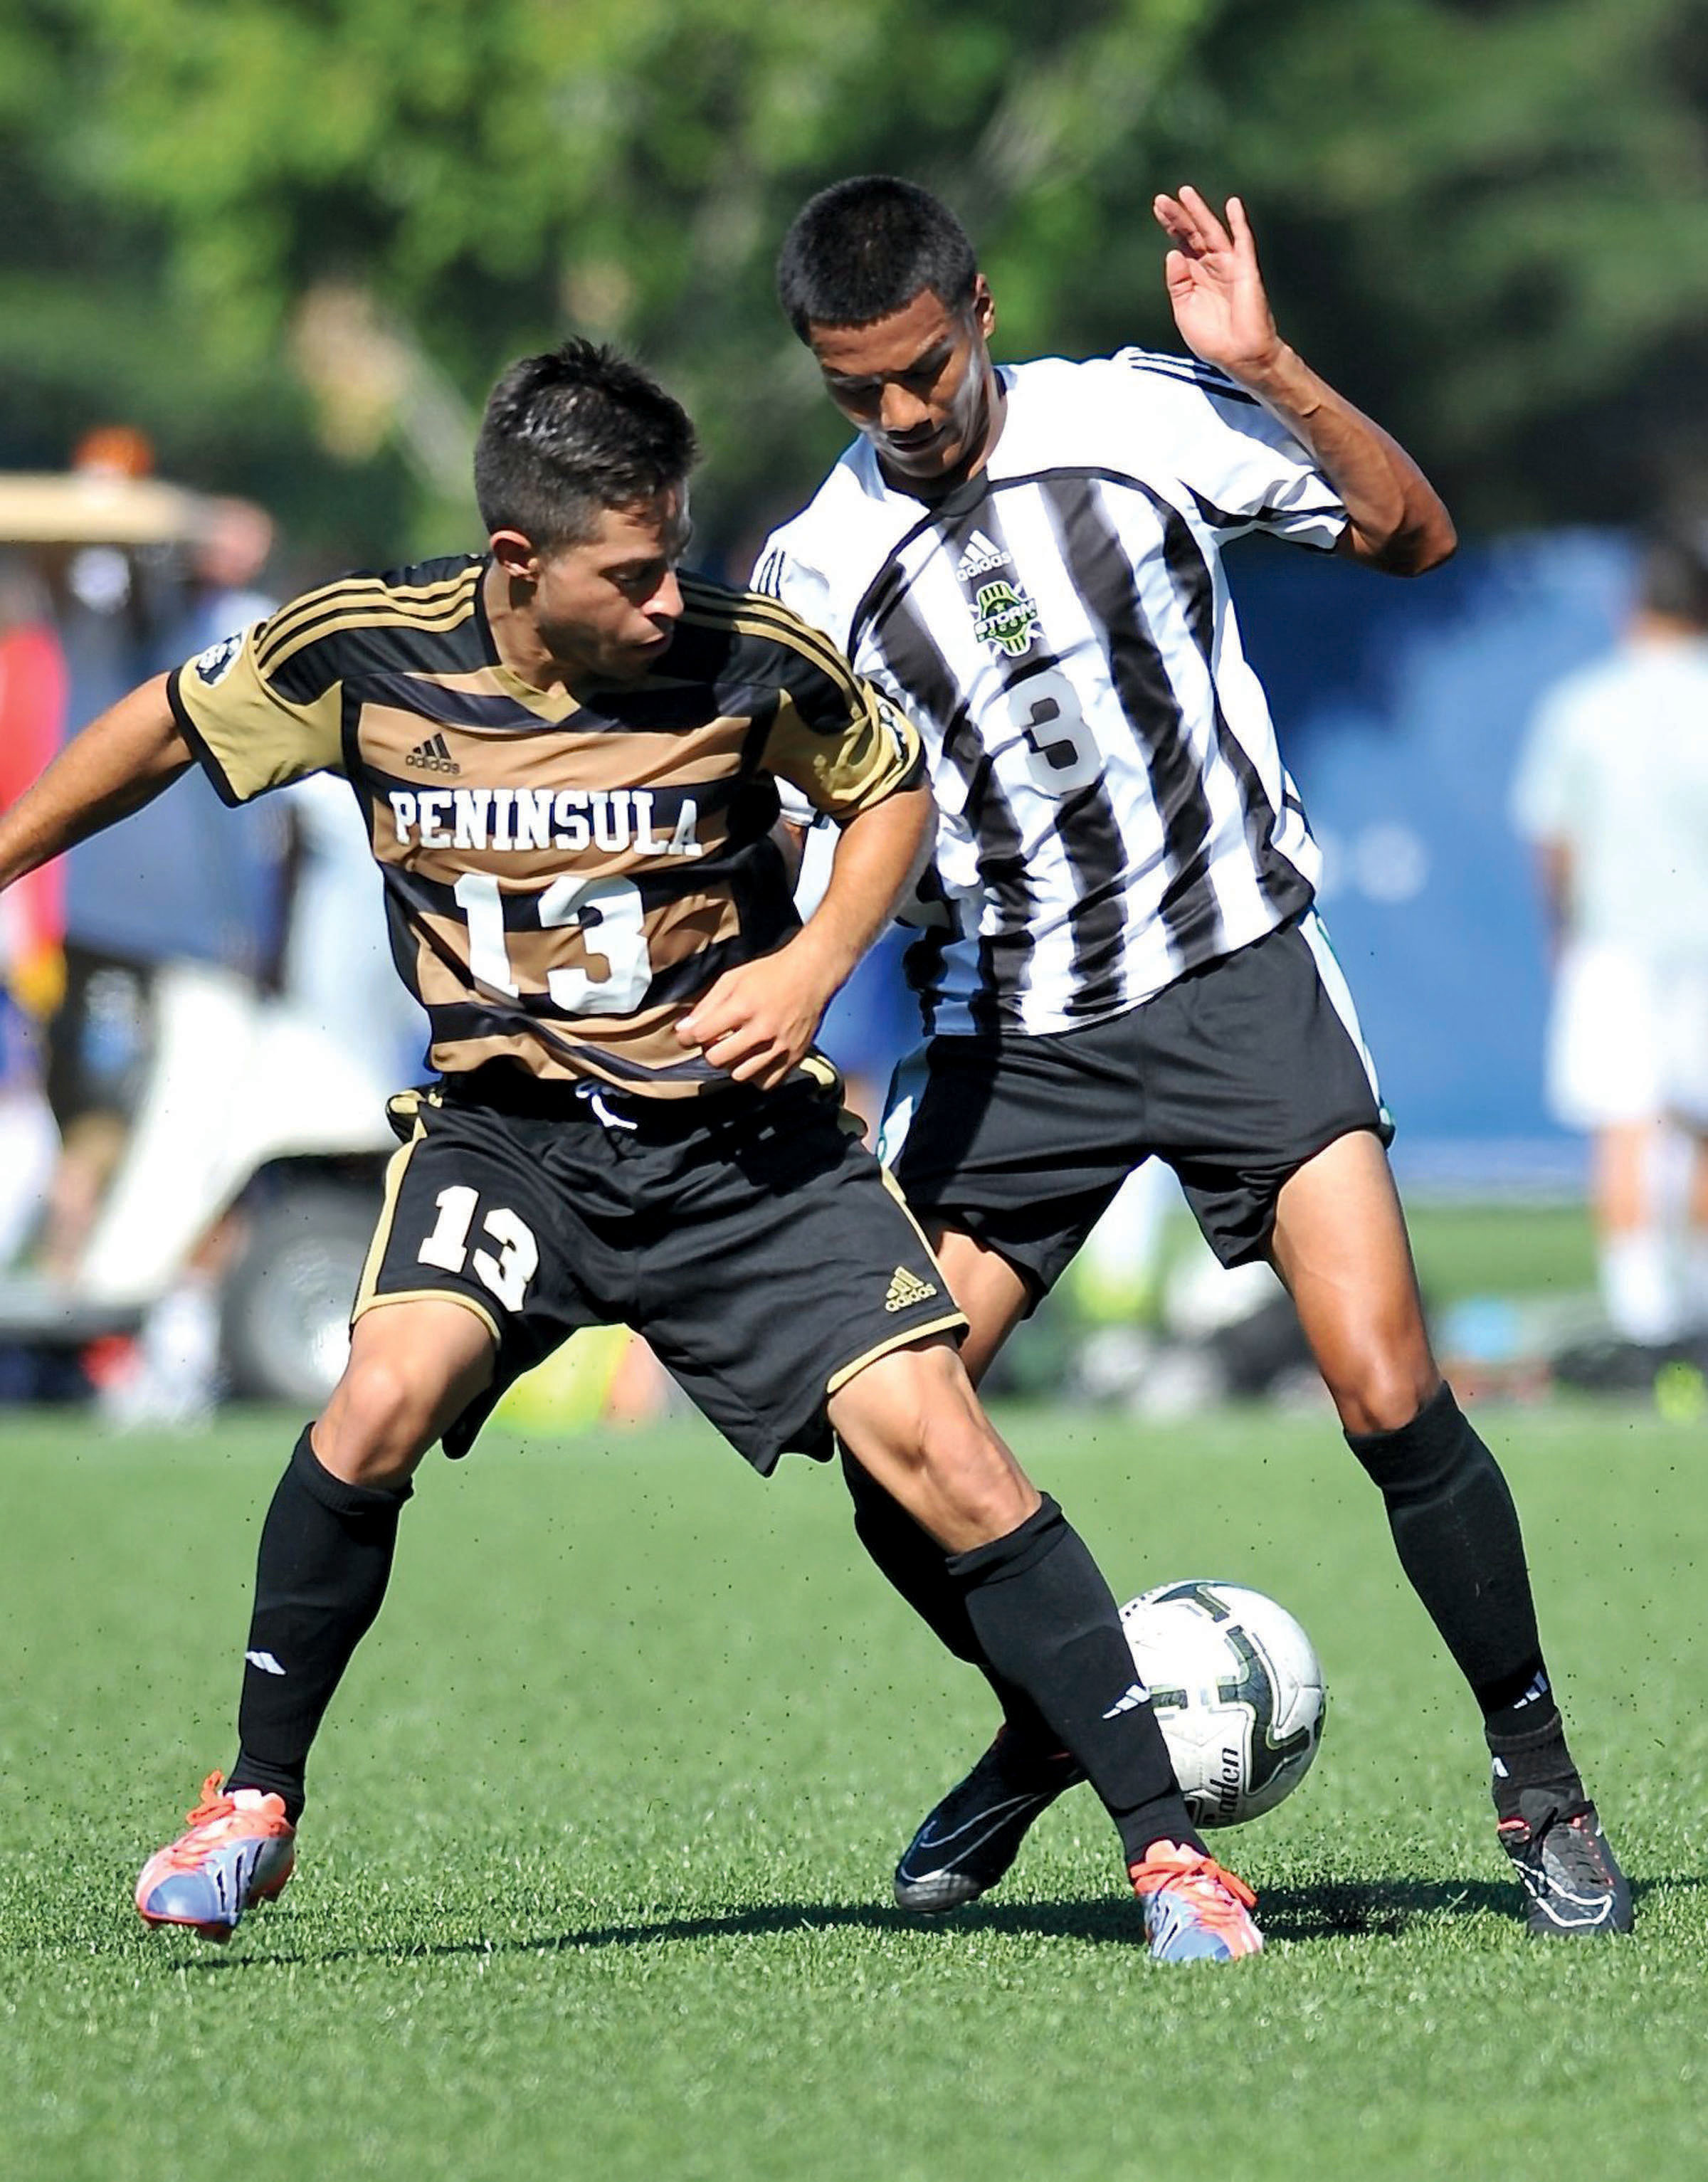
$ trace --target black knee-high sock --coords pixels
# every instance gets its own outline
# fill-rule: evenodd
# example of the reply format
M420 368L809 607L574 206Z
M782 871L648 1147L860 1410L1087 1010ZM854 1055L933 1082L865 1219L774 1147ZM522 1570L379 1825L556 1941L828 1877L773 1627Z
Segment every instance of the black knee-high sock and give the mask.
M1496 1801L1500 1803L1503 1778L1513 1786L1577 1782L1543 1658L1518 1517L1509 1488L1495 1461L1444 1384L1409 1423L1392 1432L1346 1435L1349 1444L1383 1494L1402 1567L1477 1698L1496 1764Z
M953 1655L977 1667L992 1686L1010 1731L1031 1753L1051 1755L1062 1747L1025 1692L1007 1681L986 1659L969 1615L963 1591L951 1577L944 1550L845 1448L841 1465L853 1504L857 1536L879 1570Z
M998 1675L1029 1697L1056 1741L1079 1760L1118 1827L1129 1864L1139 1861L1155 1841L1166 1838L1202 1849L1180 1797L1169 1756L1148 1697L1138 1682L1113 1597L1085 1545L1047 1495L1034 1515L1003 1537L948 1558L946 1565L984 1658Z
M388 1582L400 1513L412 1489L381 1490L348 1484L327 1472L317 1460L305 1427L274 1493L260 1536L254 1603L239 1714L240 1750L227 1788L250 1787L280 1794L293 1823L301 1813L307 1755L324 1711L359 1641L378 1613Z

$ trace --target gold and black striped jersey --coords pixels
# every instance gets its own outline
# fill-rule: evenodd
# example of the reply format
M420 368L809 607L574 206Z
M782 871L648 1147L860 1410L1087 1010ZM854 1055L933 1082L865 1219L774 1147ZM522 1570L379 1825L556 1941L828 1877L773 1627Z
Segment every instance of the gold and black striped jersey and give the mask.
M500 661L481 601L485 556L348 577L307 595L175 671L168 691L177 722L224 800L235 805L319 769L342 773L352 786L383 879L394 961L430 1018L431 1064L452 1074L506 1059L546 1079L592 1078L645 1095L685 1096L729 1080L676 1043L673 1027L718 974L778 944L797 924L784 859L772 839L780 777L825 814L845 819L923 776L916 731L817 631L778 602L684 574L685 609L668 650L640 683L577 697L531 687Z

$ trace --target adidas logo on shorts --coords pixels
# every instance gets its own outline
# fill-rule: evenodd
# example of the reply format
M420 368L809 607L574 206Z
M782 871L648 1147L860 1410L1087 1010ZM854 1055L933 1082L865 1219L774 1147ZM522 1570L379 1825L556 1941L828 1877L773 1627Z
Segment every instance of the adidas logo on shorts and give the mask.
M898 1267L890 1282L886 1297L885 1308L887 1312L894 1313L936 1296L939 1291L934 1284L923 1281L906 1268Z
M461 767L451 755L443 734L435 733L409 751L404 761L408 767L448 774L460 774Z

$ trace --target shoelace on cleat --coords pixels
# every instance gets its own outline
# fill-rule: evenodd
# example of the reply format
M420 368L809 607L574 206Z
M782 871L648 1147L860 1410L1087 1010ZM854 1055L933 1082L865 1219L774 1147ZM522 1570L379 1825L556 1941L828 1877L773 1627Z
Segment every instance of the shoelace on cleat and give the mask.
M186 1814L190 1830L160 1852L169 1869L190 1870L200 1869L211 1847L218 1845L194 1838L202 1827L241 1815L233 1797L224 1792L224 1775L216 1770L203 1780L199 1804Z
M236 1808L232 1797L224 1792L224 1775L216 1769L206 1777L201 1789L199 1804L186 1814L191 1827L232 1814Z
M1496 1831L1529 1852L1546 1872L1545 1858L1550 1848L1568 1876L1605 1889L1616 1883L1604 1853L1603 1844L1590 1813L1585 1809L1568 1818L1559 1818L1534 1832L1521 1819L1505 1822Z
M1240 1927L1245 1913L1256 1906L1256 1892L1245 1882L1206 1854L1185 1864L1170 1860L1145 1861L1129 1867L1129 1875L1135 1891L1141 1897L1171 1891L1184 1894L1209 1924Z

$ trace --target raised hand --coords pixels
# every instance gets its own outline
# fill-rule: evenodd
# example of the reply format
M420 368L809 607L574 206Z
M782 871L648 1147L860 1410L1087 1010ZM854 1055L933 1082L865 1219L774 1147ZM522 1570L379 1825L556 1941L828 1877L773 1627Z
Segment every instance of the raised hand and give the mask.
M1231 196L1226 203L1226 225L1199 191L1184 185L1178 197L1160 193L1153 201L1153 212L1172 244L1164 261L1165 282L1177 327L1188 346L1203 361L1219 366L1238 379L1261 374L1273 366L1282 347L1258 266L1255 242L1240 198Z

